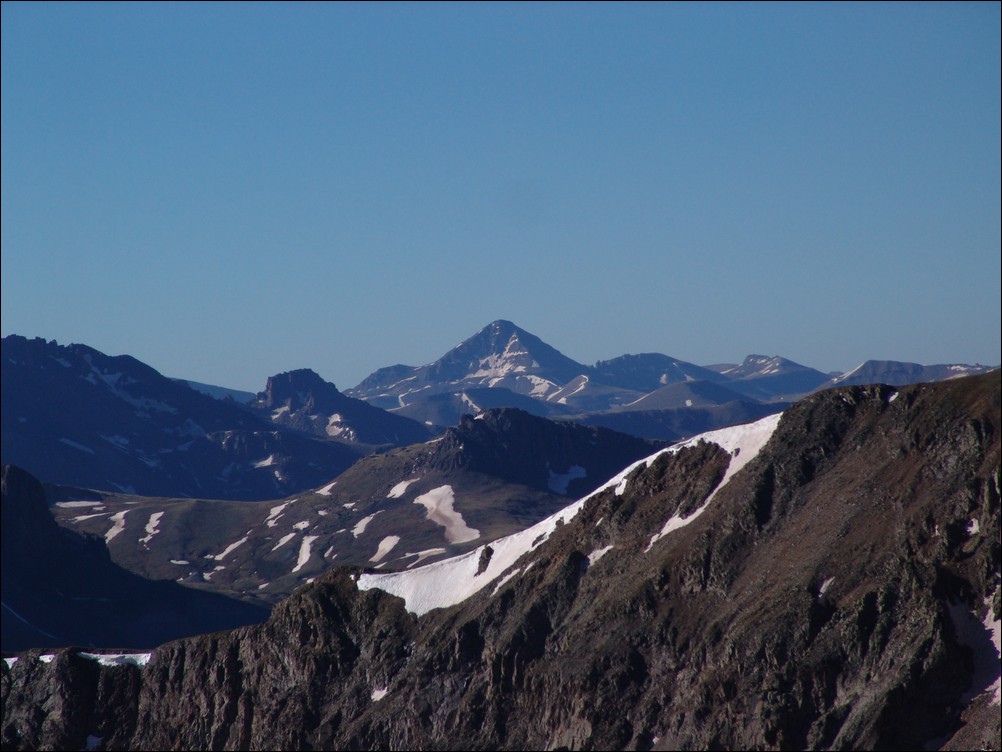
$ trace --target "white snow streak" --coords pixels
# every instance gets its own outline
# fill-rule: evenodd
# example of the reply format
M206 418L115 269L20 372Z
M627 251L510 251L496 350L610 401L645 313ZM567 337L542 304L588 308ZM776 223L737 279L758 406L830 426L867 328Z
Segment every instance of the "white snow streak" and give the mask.
M480 537L480 531L469 527L465 522L461 514L454 509L454 493L451 486L447 485L432 490L416 498L413 503L423 505L427 510L426 514L428 519L445 528L445 536L448 542L455 544L471 541Z
M291 499L271 508L268 516L265 521L265 524L269 527L275 527L283 511L289 504L293 503L297 499Z
M765 445L777 427L782 414L780 413L759 420L755 422L709 432L663 450L674 453L685 447L694 446L701 440L715 443L731 454L731 460L721 481L700 507L687 516L677 513L668 519L660 532L652 536L645 552L650 550L656 542L670 533L691 523L705 511L715 496L729 481L733 476L753 459Z
M412 478L414 479L405 480L398 483L389 491L386 498L400 498L409 486L420 478Z
M588 555L589 562L589 566L593 565L614 547L613 545L608 545L608 546L595 550Z
M311 554L311 549L312 543L320 536L304 536L299 551L296 566L292 569L292 573L300 571L309 561Z
M159 532L158 527L160 521L164 514L164 511L160 511L151 514L145 528L147 535L137 541L147 546L154 536Z
M123 510L111 516L110 519L113 523L112 527L105 535L106 544L108 543L118 535L125 529L125 516L129 510Z
M384 538L379 544L376 552L373 557L371 557L369 561L374 563L382 560L400 541L400 536L392 535Z
M371 521L382 509L365 517L359 521L351 531L354 538L356 539L362 535Z
M228 546L220 553L216 555L211 555L207 558L212 559L217 561L221 561L233 551L248 540L249 532L245 535L245 536Z

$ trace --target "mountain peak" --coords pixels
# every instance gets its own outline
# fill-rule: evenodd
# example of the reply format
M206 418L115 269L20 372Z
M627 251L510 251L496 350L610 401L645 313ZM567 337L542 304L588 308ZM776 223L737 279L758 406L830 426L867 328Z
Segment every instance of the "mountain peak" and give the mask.
M339 394L335 384L326 381L311 369L304 368L280 373L268 378L265 390L257 395L257 405L264 408L271 408L283 405L298 408L320 395L329 396Z

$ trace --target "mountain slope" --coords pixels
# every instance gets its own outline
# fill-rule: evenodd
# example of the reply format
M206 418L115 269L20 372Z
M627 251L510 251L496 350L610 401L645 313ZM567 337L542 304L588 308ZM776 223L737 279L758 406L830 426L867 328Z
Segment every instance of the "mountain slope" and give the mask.
M313 486L342 471L370 450L317 439L264 422L242 405L209 397L173 380L129 356L110 357L83 345L61 346L54 342L11 336L2 339L2 462L19 465L47 482L151 495L243 499L275 498Z
M115 562L144 577L169 579L254 602L274 603L336 563L404 568L450 556L531 525L564 505L566 501L594 488L617 469L663 445L603 429L556 423L508 408L483 412L478 419L467 418L440 439L367 457L323 487L288 498L260 502L150 498L51 487L49 493L57 520L65 527L104 538Z
M456 559L397 576L407 600L380 591L391 580L334 571L284 601L266 624L158 647L146 667L97 667L71 650L44 664L28 653L5 672L3 734L9 747L83 746L89 733L115 748L561 748L606 749L744 748L907 749L1000 745L997 686L1000 662L989 631L999 632L1001 379L995 375L904 388L852 387L820 393L759 424L720 432L648 458L530 533L494 542ZM425 611L417 601L444 595L449 606ZM32 710L50 696L57 699L44 722Z
M21 469L7 465L2 470L2 570L3 614L1 638L4 651L75 644L130 648L149 648L171 639L263 621L268 615L267 609L245 604L218 595L186 589L172 582L156 582L144 579L113 564L102 541L60 528L50 516L41 484Z

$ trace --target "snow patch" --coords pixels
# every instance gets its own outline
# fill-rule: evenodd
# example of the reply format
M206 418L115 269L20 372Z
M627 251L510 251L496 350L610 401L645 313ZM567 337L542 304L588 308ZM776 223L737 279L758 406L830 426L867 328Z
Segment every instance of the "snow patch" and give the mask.
M105 503L102 501L61 501L54 505L60 508L71 508L88 507L101 506Z
M371 694L371 698L373 702L377 702L384 698L388 694L388 689L385 687L373 690Z
M440 555L446 553L447 549L443 548L433 548L414 553L408 553L400 558L406 558L412 556L416 557L415 561L408 565L407 569L410 569L416 566L423 560L432 556Z
M331 495L332 488L333 488L337 481L336 480L317 490L316 493L322 495L327 496Z
M179 559L170 559L169 562L176 565L188 565L191 563L187 560Z
M400 541L400 536L392 535L384 538L379 544L376 553L371 557L369 561L374 563L382 560Z
M589 566L593 565L614 547L614 545L608 545L608 546L592 551L588 556Z
M289 504L293 503L297 499L292 499L271 508L268 516L265 521L266 527L275 527L279 518L284 510Z
M303 520L292 525L293 530L301 531L307 529L310 525L309 520Z
M77 654L81 657L97 661L101 666L111 666L132 665L141 668L147 665L152 656L152 653L124 653L98 654L85 652L81 652Z
M406 609L419 616L436 608L451 606L468 598L508 571L523 555L533 550L550 536L559 524L563 524L574 518L596 491L536 524L517 533L490 542L493 553L485 570L477 575L480 559L484 545L462 555L401 572L382 574L361 574L356 585L363 590L378 588L405 599Z
M110 543L112 539L119 535L125 528L125 516L129 510L124 510L111 515L110 519L113 523L112 527L105 535L106 544Z
M146 536L137 541L147 547L152 538L159 532L158 527L160 521L164 514L164 511L160 511L151 514L145 528Z
M253 463L253 467L258 468L262 468L271 466L274 464L275 460L274 454L272 454L267 457L257 462Z
M492 592L491 597L495 596L505 584L516 577L522 572L521 568L515 568L509 572L500 579Z
M311 549L312 543L320 536L304 536L303 540L302 540L295 567L291 570L293 574L301 570L309 561L311 554Z
M365 517L359 521L351 531L354 538L360 537L365 531L367 527L374 517L382 511L382 509Z
M454 544L463 543L480 538L480 531L469 527L465 522L461 514L454 509L454 493L451 485L445 485L434 489L425 494L418 496L413 503L425 506L427 519L445 528L445 536L448 542Z
M207 558L212 559L217 561L221 561L233 551L248 540L250 530L245 536L228 546L220 553L216 555L211 555Z
M393 486L385 498L400 498L411 484L420 479L418 478L411 479L402 481Z
M108 512L93 513L95 514L82 515L76 516L72 518L72 522L79 522L94 518L105 516Z
M271 550L273 552L288 542L294 537L295 537L296 533L290 533L281 537L278 542Z

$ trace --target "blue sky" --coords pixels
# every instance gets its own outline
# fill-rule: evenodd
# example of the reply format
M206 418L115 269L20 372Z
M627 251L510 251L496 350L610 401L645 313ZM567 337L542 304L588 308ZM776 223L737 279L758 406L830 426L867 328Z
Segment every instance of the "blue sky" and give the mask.
M346 389L382 365L427 363L496 318L508 318L586 364L630 352L660 352L701 364L740 361L748 353L778 354L824 370L846 370L871 357L922 362L1000 362L1000 261L1000 4L369 4L58 4L2 3L2 332L85 343L109 354L132 354L166 374L256 391L272 373L307 366Z

